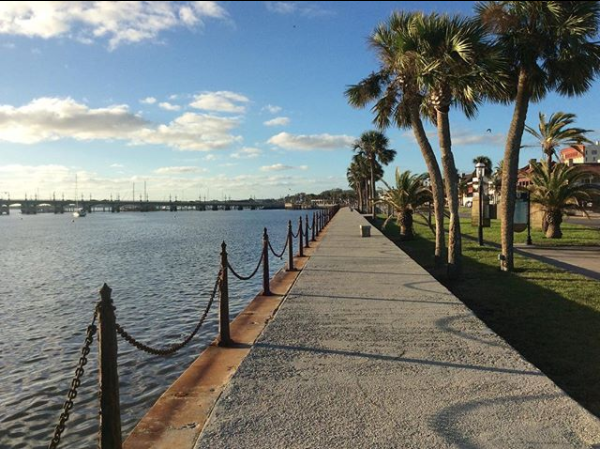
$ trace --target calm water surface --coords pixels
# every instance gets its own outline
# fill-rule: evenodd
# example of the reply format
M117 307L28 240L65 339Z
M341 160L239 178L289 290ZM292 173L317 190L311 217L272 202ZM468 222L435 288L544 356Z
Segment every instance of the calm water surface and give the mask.
M0 448L47 448L61 410L102 283L106 282L112 288L118 322L136 338L155 346L164 346L180 341L193 329L208 298L218 271L221 240L227 241L230 263L244 276L254 269L260 255L262 228L267 226L274 249L278 252L285 242L287 220L298 221L299 211L191 211L174 213L93 213L74 222L70 214L25 216L15 213L0 218ZM133 348L119 338L119 367L122 423L124 438L156 400L217 334L215 305L207 321L192 343L175 355L166 358L147 355ZM97 343L95 339L81 388L61 443L62 447L95 447L97 427ZM244 284L230 277L231 312L234 317L261 289L261 274ZM284 265L282 260L271 258L272 274Z

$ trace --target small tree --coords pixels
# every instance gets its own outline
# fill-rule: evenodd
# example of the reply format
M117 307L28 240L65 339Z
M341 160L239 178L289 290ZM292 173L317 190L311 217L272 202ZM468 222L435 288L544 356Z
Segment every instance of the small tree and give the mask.
M424 182L427 178L427 174L416 175L412 175L410 171L399 172L398 166L395 172L395 187L391 187L383 180L388 190L383 193L378 203L385 204L391 207L393 211L384 223L384 228L395 215L399 225L401 238L408 241L414 237L413 224L413 212L420 206L432 200L432 194L429 188L424 185Z
M580 203L590 200L594 191L581 183L588 175L576 166L570 167L563 164L556 164L551 170L548 164L538 163L531 164L532 172L530 191L531 195L531 202L540 204L544 212L543 220L547 225L545 236L549 238L562 238L561 224L567 209L575 207L587 213Z
M552 166L552 158L556 153L556 148L561 145L567 145L569 146L592 142L586 138L585 134L592 131L580 128L567 127L575 122L576 115L571 113L557 112L551 115L547 123L545 113L539 113L539 125L538 130L526 125L526 131L538 140L542 148L543 153L546 157L549 170Z

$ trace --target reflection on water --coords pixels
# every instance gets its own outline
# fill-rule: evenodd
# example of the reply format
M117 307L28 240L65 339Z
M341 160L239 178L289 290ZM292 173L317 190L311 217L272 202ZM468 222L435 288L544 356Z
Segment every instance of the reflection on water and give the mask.
M262 230L266 225L276 252L284 245L287 220L298 220L299 211L191 211L175 213L93 213L74 222L69 214L26 216L15 213L0 219L0 448L47 447L73 374L98 295L98 290L104 281L112 287L118 322L135 337L154 346L164 346L179 341L192 330L204 308L218 272L221 240L227 241L230 263L244 276L253 269L260 255ZM216 335L216 306L192 343L176 354L165 358L146 355L119 339L119 372L123 431L125 436L166 388L170 385ZM63 447L95 447L97 427L97 349L95 340L73 413L63 436ZM261 274L244 284L230 276L231 314L236 315L261 288ZM284 264L275 258L270 265L272 274Z

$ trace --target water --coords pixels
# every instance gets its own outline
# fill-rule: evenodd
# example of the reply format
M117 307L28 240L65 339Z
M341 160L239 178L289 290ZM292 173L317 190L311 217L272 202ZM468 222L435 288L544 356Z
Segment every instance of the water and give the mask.
M267 226L274 249L279 252L285 241L287 221L292 218L295 230L300 211L231 211L131 213L94 213L74 221L70 214L25 216L15 213L0 218L0 448L47 448L62 408L101 286L105 282L112 288L118 322L138 340L162 347L181 341L194 327L213 287L219 267L219 253L222 240L227 242L230 262L240 274L247 275L255 267L261 252L263 227ZM119 338L119 373L123 432L125 437L156 400L217 334L216 309L214 305L206 323L191 343L175 355L164 358L143 354ZM97 385L97 343L95 339L79 393L61 443L61 447L95 447L98 422ZM230 309L233 317L262 289L261 270L258 276L243 283L230 276ZM283 266L283 261L272 257L270 264L272 274Z

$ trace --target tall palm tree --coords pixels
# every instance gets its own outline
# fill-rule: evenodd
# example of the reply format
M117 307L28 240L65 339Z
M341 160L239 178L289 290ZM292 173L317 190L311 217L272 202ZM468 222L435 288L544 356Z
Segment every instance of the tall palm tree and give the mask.
M547 164L535 163L531 165L533 170L531 178L531 201L541 205L544 212L544 220L547 224L545 236L549 238L562 238L561 225L563 217L569 208L578 208L586 213L581 203L590 199L594 191L582 184L583 179L590 176L576 166L570 167L563 164L558 164L553 168Z
M599 44L596 40L599 28L599 1L501 1L491 1L478 4L477 11L484 26L496 36L510 65L509 76L511 90L509 96L499 96L500 101L515 102L514 111L506 141L501 192L501 270L512 271L514 266L513 253L513 220L520 148L530 101L539 101L551 90L569 96L582 94L587 91L599 73Z
M358 202L358 208L362 213L365 212L369 194L369 182L371 175L368 162L363 155L356 154L353 158L351 163L347 171L347 178L351 187L357 192ZM375 178L380 179L383 175L383 171L380 165L376 163L375 172Z
M353 146L353 150L362 155L367 159L370 169L370 201L372 218L376 219L376 208L375 204L376 198L376 189L375 180L376 162L387 166L394 158L397 152L389 147L389 140L381 131L365 131L355 142Z
M484 29L476 20L455 16L415 13L413 24L416 30L418 43L416 63L418 76L418 83L423 91L427 93L426 100L432 113L432 117L437 127L439 144L444 175L446 192L450 212L449 227L448 275L452 278L459 277L462 270L462 252L459 210L459 200L455 161L452 150L449 114L452 105L461 108L466 116L472 117L476 114L478 104L483 101L484 94L501 95L504 87L503 76L505 65L496 48L488 42Z
M430 201L432 196L429 188L424 185L424 182L427 178L428 174L412 175L410 171L406 171L400 172L397 166L395 173L395 187L390 187L385 181L381 181L386 185L387 189L377 203L385 204L391 207L393 211L384 223L384 227L395 215L400 228L400 235L403 240L408 240L412 239L414 235L413 226L413 212L420 206Z
M353 107L362 108L373 102L374 124L382 130L392 125L402 129L411 128L426 164L432 190L435 220L435 241L434 264L438 269L444 260L445 241L444 228L444 189L439 165L424 128L422 117L428 115L423 112L424 104L424 93L420 90L415 69L416 49L416 41L412 36L413 31L411 14L402 12L394 12L387 22L376 27L370 38L370 44L377 54L379 61L379 70L371 74L357 84L349 86L345 93L349 103Z
M557 112L551 115L547 123L545 113L539 112L539 124L538 131L527 125L525 127L526 131L538 140L542 148L543 153L546 157L547 161L548 169L552 170L552 159L556 152L556 148L561 145L578 145L592 142L586 138L585 134L592 131L580 128L567 127L575 122L576 115L571 113Z

